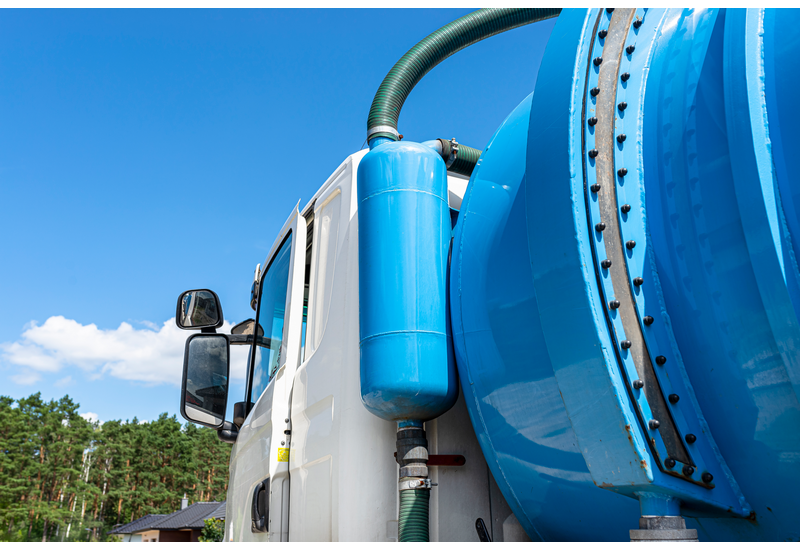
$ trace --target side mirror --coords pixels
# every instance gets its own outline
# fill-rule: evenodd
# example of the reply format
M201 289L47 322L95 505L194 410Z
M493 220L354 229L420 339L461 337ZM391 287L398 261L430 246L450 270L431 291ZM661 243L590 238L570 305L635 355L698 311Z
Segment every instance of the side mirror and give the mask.
M229 371L229 342L226 334L205 334L201 333L192 335L187 339L184 360L181 402L181 414L186 420L216 429L223 426L227 404Z
M194 329L217 328L221 327L224 321L221 305L218 297L213 291L206 289L185 291L179 297L176 309L176 323L179 328L187 330Z

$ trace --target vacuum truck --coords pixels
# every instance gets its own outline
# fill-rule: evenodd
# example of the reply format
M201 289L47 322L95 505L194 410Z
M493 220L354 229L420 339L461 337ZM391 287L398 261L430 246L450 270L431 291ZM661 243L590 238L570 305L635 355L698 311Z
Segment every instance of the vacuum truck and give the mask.
M256 268L249 302L255 314L223 335L222 303L211 289L188 290L177 300L176 323L195 332L186 341L180 410L187 420L217 429L220 439L232 443L225 541L798 541L800 533L800 172L791 168L800 133L793 132L794 100L800 85L800 13L791 9L586 9L482 9L467 15L424 38L393 66L375 96L367 121L367 148L347 157L303 208L293 208L263 263ZM404 101L423 76L445 58L491 35L557 16L532 92L508 116L482 151L443 137L417 144L402 140L397 124ZM230 345L249 346L245 395L228 396ZM234 417L225 418L230 397Z

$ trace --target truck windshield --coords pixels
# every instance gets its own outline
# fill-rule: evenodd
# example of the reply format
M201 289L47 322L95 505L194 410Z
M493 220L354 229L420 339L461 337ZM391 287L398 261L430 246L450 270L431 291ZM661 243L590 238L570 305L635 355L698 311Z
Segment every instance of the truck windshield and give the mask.
M249 401L255 403L268 384L280 365L281 342L282 343L292 239L290 233L274 257L265 274L262 278L259 293L259 309L256 321L263 329L265 338L261 341L269 345L253 345L253 351L255 357L253 365Z

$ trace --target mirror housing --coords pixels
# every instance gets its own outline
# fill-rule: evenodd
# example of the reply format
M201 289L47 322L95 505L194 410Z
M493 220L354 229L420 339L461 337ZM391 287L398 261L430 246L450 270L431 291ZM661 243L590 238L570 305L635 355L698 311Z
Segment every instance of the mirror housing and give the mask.
M230 368L230 345L227 334L218 334L200 333L191 335L187 340L185 348L180 411L182 416L188 421L215 429L222 428L225 423L225 415L227 404Z
M253 335L255 331L255 323L254 319L248 319L241 322L232 327L231 332L232 335ZM263 326L262 328L259 324L258 329L258 336L263 337L264 333Z
M197 289L183 292L178 299L175 319L178 327L185 330L200 329L215 329L223 326L224 318L219 298L213 291L206 289Z

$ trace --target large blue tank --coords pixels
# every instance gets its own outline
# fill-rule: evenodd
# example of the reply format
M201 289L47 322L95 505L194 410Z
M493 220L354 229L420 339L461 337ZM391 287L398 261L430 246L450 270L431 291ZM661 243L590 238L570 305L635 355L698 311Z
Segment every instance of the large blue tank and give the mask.
M797 89L800 15L794 10L595 9L562 11L548 44L533 94L509 116L485 150L469 184L455 232L451 275L452 323L458 368L472 422L495 479L530 537L543 540L626 540L641 515L683 515L702 540L800 540L800 483L800 277L796 249L800 234L800 180L791 169L795 142L792 102Z
M363 157L358 167L359 265L361 379L362 400L367 409L385 420L422 422L441 415L454 404L458 394L457 377L448 330L447 287L447 266L452 227L448 202L446 167L441 157L428 147L412 142L386 142L376 147Z

